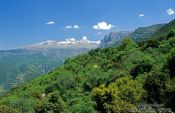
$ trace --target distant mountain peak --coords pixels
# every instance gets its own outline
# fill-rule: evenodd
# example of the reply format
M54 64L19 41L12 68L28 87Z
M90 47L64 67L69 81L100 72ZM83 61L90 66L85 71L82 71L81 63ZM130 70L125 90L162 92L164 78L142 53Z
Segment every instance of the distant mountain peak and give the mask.
M57 43L57 41L52 40L48 40L43 42L41 42L33 45L49 45L55 43Z
M97 48L100 43L100 41L93 41L87 40L89 39L85 36L83 36L81 40L77 40L74 38L68 38L63 41L59 41L49 40L42 42L27 46L27 47L24 48L28 49L45 49L60 48L86 48L90 49L93 48Z

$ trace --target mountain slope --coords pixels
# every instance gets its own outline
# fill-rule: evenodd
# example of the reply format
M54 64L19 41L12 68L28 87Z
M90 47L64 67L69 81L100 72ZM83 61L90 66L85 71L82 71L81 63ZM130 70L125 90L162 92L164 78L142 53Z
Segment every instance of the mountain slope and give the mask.
M152 35L152 37L158 37L156 38L163 37L167 36L170 31L175 31L175 19L173 20L167 24L165 24L165 26L161 28L159 29L161 30L159 30Z
M146 27L140 27L132 32L131 31L117 32L112 32L108 34L110 35L106 35L102 41L100 43L99 47L102 48L108 47L111 46L119 45L121 42L123 38L129 37L137 41L140 41L150 37L151 36L155 33L166 24L156 24L158 25L154 25Z
M158 29L160 29L166 24L158 24L154 25L146 27L140 27L133 32L127 37L129 37L133 38L135 40L140 41L138 40L143 40L151 36L158 31L160 30Z
M123 40L120 46L93 50L89 51L88 54L80 55L74 58L70 58L66 60L63 66L45 75L39 77L27 83L12 89L11 91L1 96L0 103L8 108L12 108L21 112L30 113L60 113L58 112L67 113L91 113L98 112L107 113L132 112L143 112L148 111L157 112L155 105L161 105L159 109L163 110L175 111L175 83L174 69L175 59L175 35L167 36L161 40L156 38L150 42L149 39L145 40L141 45L128 38ZM154 41L157 42L158 46L153 46ZM139 109L141 105L144 109ZM167 30L171 31L172 29Z
M0 86L7 90L13 87L14 87L20 83L22 83L32 79L42 74L48 73L49 72L55 68L63 64L65 59L71 57L81 54L87 53L90 49L97 48L98 46L98 41L89 41L85 36L82 40L78 41L74 39L67 39L67 41L58 42L56 41L49 41L43 42L25 47L21 49L5 50L1 50L0 53Z

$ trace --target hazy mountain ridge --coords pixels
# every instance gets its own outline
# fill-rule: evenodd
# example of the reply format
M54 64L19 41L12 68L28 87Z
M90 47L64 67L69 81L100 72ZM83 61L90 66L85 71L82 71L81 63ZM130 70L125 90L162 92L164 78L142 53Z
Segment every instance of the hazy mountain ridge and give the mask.
M175 25L175 19L172 20L168 23L166 24L152 35L153 39L155 37L159 38L160 37L164 37L171 31L169 30L174 31L175 31L175 27L174 29Z
M164 26L166 24L155 24L157 25L153 25L146 27L140 27L133 31L129 31L113 32L109 33L109 35L106 35L103 40L101 40L99 47L101 48L105 48L111 46L115 46L120 44L123 38L129 37L137 41L139 41L149 38L151 36Z
M99 43L99 41L90 41L85 37L83 37L81 41L76 41L74 38L66 39L66 41L62 41L60 42L51 40L39 43L21 48L21 49L4 50L0 50L0 86L2 86L6 89L9 89L21 83L25 82L34 78L42 74L48 73L49 72L55 68L63 64L65 59L68 58L81 54L87 53L90 49L94 49L98 47Z
M137 41L146 39L147 38L151 36L158 31L165 25L167 24L155 24L157 25L153 25L145 27L139 27L138 29L134 30L135 31L131 33L128 37L130 37L135 40Z
M79 40L79 41L74 38L69 38L64 41L58 41L50 40L43 42L32 45L27 46L27 47L24 48L28 49L52 49L57 48L62 49L60 48L67 49L71 49L86 48L88 49L97 48L100 43L100 41L92 41L88 40L86 36L84 36L84 38L83 36L81 40Z

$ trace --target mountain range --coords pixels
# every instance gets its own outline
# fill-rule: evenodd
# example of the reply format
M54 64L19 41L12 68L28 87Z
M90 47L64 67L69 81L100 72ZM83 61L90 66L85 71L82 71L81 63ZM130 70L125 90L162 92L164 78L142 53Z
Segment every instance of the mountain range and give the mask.
M101 40L99 47L101 48L105 48L111 46L115 46L121 44L122 39L128 37L129 37L137 41L145 40L146 39L151 36L162 28L165 24L155 24L157 25L153 25L146 27L140 27L133 31L126 31L112 32L108 34L110 35L106 35L103 40Z
M62 49L60 48L65 49L76 49L83 48L90 49L97 48L100 42L101 41L92 41L88 40L86 36L85 36L79 41L78 42L75 38L71 38L64 40L66 41L56 41L50 40L43 42L32 45L30 45L24 48L27 49L33 49L31 50L40 49L56 49L54 48L58 49L56 48Z
M81 54L87 53L90 49L94 49L98 47L99 43L99 41L91 41L86 38L88 37L83 37L81 41L76 41L74 38L66 39L66 41L55 41L51 40L35 44L20 48L16 49L8 50L0 50L0 86L4 88L6 90L10 89L21 83L25 82L34 78L42 74L45 74L49 72L57 67L62 65L63 64L65 59L68 58Z
M46 74L40 76L30 81L12 88L11 90L5 93L0 96L0 112L5 113L119 113L142 112L140 113L149 112L168 112L172 113L175 112L175 69L174 71L175 63L175 25L174 27L175 19L169 23L162 26L161 28L146 39L142 40L135 40L131 38L124 38L119 45L108 47L103 49L99 48L90 51L86 54L81 54L71 58L66 59L63 65Z

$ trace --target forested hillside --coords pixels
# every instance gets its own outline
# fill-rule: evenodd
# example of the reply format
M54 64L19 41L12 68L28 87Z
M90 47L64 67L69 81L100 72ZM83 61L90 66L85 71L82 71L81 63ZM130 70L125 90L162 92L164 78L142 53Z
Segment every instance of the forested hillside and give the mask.
M27 83L14 88L0 98L0 111L4 113L76 113L110 113L143 112L166 112L175 111L175 68L175 30L174 21L164 26L165 32L157 35L155 34L146 40L141 42L135 42L129 38L125 38L122 42L120 46L110 47L109 48L92 50L86 54L77 56L73 58L68 58L63 66L45 75L43 75Z
M85 48L75 49L66 49L56 48L54 49L37 50L23 49L1 50L0 51L0 85L1 89L0 90L0 95L4 90L8 90L16 86L21 83L26 82L41 75L41 74L45 74L51 71L57 67L64 64L64 60L67 58L75 56L79 54L80 53L86 53L90 50Z
M135 30L133 31L135 32L133 32L128 36L134 39L135 40L139 41L144 40L148 38L161 29L165 24L155 24L157 25L153 25L146 27L140 27Z

